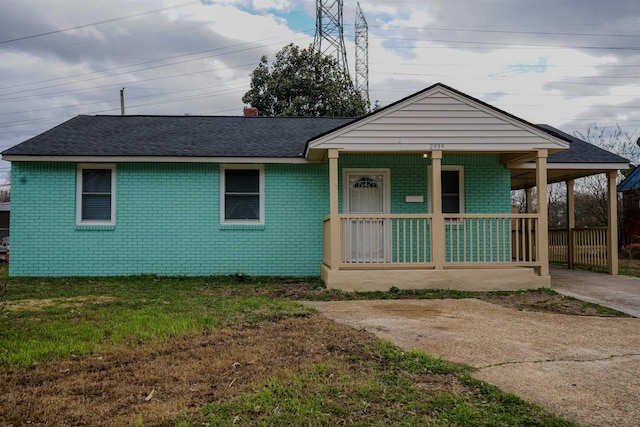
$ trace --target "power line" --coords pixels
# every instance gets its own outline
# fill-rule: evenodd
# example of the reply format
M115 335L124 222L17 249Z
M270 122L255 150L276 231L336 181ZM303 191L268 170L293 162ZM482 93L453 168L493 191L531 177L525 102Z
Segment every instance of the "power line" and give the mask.
M68 108L79 107L90 105L101 104L108 102L104 100L79 104L66 105L37 109L32 109L23 111L7 112L0 113L0 116L6 115L21 114L37 112L49 111ZM171 91L172 93L178 92L183 93L196 91L201 92L204 90L222 86L229 87L229 83L222 84L205 87L198 87L191 89L183 89ZM139 99L155 97L167 95L167 93L155 93L157 94L143 95L130 97L126 97L128 101L136 99ZM233 83L234 86L239 84L246 85L247 81L246 80ZM209 71L219 71L217 70L206 70ZM113 85L109 85L111 88Z
M200 3L200 1L191 1L191 2L179 4L178 5L132 14L124 16L86 24L78 25L79 26L65 28L37 34L26 36L0 41L0 44L4 44L29 39L60 33L73 30L94 26L114 22L148 14L155 13L161 11L180 8L190 5Z
M374 25L370 28L394 29L409 30L445 31L458 32L491 33L502 34L516 34L539 35L551 35L555 36L559 35L568 36L608 37L623 38L640 38L640 35L630 34L609 34L587 33L552 32L534 31L517 31L497 30L493 29L489 30L482 29L460 28L438 27L404 27L381 25Z
M148 71L154 69L167 67L205 59L217 57L263 48L276 43L272 43L270 44L262 44L227 52L211 55L177 61L166 64L162 64L150 67L141 68L133 70L122 71L117 73L83 79L65 83L60 83L32 89L25 89L13 92L5 93L0 95L2 97L33 91L63 86L108 78L130 73ZM176 56L176 58L209 52L219 50L225 48L217 48L198 52L196 53ZM15 98L6 98L3 100L12 100L23 99L20 97ZM122 66L111 69L111 70L131 67L129 66ZM156 60L145 62L148 63L163 61L164 60ZM241 45L251 44L251 42L238 44ZM49 95L47 94L39 94L36 96ZM183 75L189 74L188 72Z
M448 43L467 44L475 46L481 45L502 46L506 46L513 49L525 47L528 48L540 48L567 49L609 50L632 51L640 51L640 47L601 46L589 46L567 45L517 43L507 42L494 42L463 40L431 39L426 39L399 37L392 37L372 36L372 38L387 41L391 40L423 42L436 43ZM442 48L451 49L451 46L421 46L423 47L401 45L403 46L392 46L391 49L425 49Z
M73 76L69 76L9 86L12 88L34 84L43 83L51 81L62 80L80 76L137 66L166 61L183 57L250 44L252 42L246 42L235 45L227 46L222 48L210 49L167 58L147 61L84 73ZM636 48L607 47L585 46L569 46L539 45L487 42L451 40L429 40L435 42L460 43L498 45L507 45L511 47L519 46L548 47L561 48L559 47L578 48L603 49L621 49L640 50ZM114 74L109 76L103 76L66 83L7 93L0 96L5 96L22 93L32 90L37 90L66 85L114 76ZM193 59L154 66L136 70L130 70L126 72L130 72L144 71L174 65L206 58L193 58ZM395 38L384 37L385 40L424 41L421 39ZM395 49L420 48L415 46L396 46ZM463 31L500 32L492 30L462 30ZM244 51L242 50L236 50L220 54L224 55ZM590 33L571 33L577 35L590 35ZM527 33L525 32L512 32L504 31L504 33ZM539 33L542 34L564 34L562 33ZM453 30L455 29L439 28L441 30ZM173 7L180 7L189 3L185 4ZM116 75L124 74L125 72L115 74ZM10 98L11 101L19 98ZM420 27L413 27L419 30ZM437 47L428 47L431 48L439 48ZM255 47L263 47L264 45Z
M198 91L198 95L189 96L185 96L135 105L128 105L126 109L130 110L136 108L152 105L160 105L169 103L186 101L207 98L216 95L222 95L241 92L245 90L241 87L237 88L229 88L229 84L219 85L226 88L218 91L214 91L202 93L202 88L193 89L192 91ZM57 120L61 118L69 118L69 114L64 115L59 115L46 118L40 118L23 120L19 120L4 122L0 122L0 128L47 122ZM105 113L112 111L119 111L121 107L116 107L105 109L92 111L83 113L88 115ZM154 96L154 95L150 95L149 96L137 97L139 99ZM238 82L234 84L245 84L248 82ZM161 95L155 95L156 96L163 96Z
M250 66L255 64L244 64L235 66L218 68L216 69L209 69L184 73L154 77L155 78L140 79L135 81L122 83L131 86L141 82L145 82L161 80L179 77L184 77L199 74L221 71L230 70L236 68L241 68ZM72 89L62 91L45 93L23 96L24 97L8 98L4 99L4 101L13 100L21 100L29 98L63 94L67 94L82 91L88 91L106 88L112 88L115 84L105 84L107 85L95 86L90 88ZM112 77L110 76L106 76L103 78Z
M170 57L146 61L98 70L62 77L54 78L43 80L2 87L0 89L5 89L50 82L59 80L63 80L88 75L118 70L120 69L167 61L175 59L233 48L257 43L254 41L250 41L217 48L208 49ZM142 70L148 70L202 59L210 58L215 56L207 56L146 68ZM36 90L59 86L78 82L62 83L58 85L48 86L26 90ZM222 55L241 52L251 49L241 49L219 54ZM276 40L282 40L281 36L273 37L261 39L261 41ZM273 43L257 45L251 48L253 49L260 48L277 44ZM15 93L0 94L0 96L15 94L22 92L13 92ZM140 70L130 70L126 73L139 71ZM286 41L292 40L286 37ZM295 40L301 40L301 38L296 38ZM80 82L85 81L89 80L80 80ZM120 74L111 74L111 76Z

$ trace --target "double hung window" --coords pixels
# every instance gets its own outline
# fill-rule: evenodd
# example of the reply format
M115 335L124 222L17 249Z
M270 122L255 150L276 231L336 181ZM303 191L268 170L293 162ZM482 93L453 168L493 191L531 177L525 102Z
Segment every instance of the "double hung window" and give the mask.
M442 212L445 214L461 214L465 213L464 200L464 166L452 166L444 165L441 169L441 192ZM433 194L433 189L430 184L430 193ZM431 166L429 166L429 176L431 176ZM430 205L432 204L431 194L430 196Z
M461 198L460 175L460 170L442 170L441 180L442 186L442 213L452 213L456 214L461 213Z
M236 166L227 165L222 167L221 172L221 222L230 224L237 223L262 224L264 221L264 172L262 166L252 166L248 165Z
M87 165L78 167L77 176L77 223L82 224L115 224L115 166L109 165Z

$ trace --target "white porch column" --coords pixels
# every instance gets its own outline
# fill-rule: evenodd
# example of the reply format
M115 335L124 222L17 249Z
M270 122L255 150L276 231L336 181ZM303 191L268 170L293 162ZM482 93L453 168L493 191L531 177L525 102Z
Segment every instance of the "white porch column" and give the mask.
M536 158L536 178L537 200L538 229L537 232L537 249L538 261L540 264L540 276L549 276L549 260L548 225L547 174L547 165L548 149L539 149Z
M574 180L572 179L566 181L567 199L567 258L568 268L571 269L574 267L574 245L573 230L575 227L575 205Z
M339 153L337 149L329 149L328 152L329 165L330 205L330 256L331 270L338 270L341 254L340 255L341 241L340 231L339 208L339 184L338 163Z
M433 216L432 223L432 238L431 245L432 261L435 265L435 270L440 270L444 269L446 244L445 239L445 224L442 212L442 194L441 169L442 151L434 151L431 153L432 161L432 176L430 177L432 194L432 212Z
M607 240L608 258L608 271L610 275L618 275L618 245L617 196L616 181L617 175L617 171L607 171L608 185L608 236Z

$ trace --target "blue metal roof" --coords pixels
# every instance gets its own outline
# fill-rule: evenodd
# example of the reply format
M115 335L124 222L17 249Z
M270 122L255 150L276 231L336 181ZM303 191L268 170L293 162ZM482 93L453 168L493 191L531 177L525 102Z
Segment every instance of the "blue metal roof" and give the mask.
M640 167L636 167L617 187L617 191L622 192L636 190L640 188Z

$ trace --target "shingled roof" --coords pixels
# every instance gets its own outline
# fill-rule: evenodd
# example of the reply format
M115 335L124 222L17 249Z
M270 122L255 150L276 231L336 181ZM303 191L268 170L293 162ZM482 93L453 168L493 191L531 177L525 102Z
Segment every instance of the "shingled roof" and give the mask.
M24 142L4 151L2 155L49 156L155 156L180 157L303 157L306 142L312 137L351 122L354 118L256 117L230 116L96 116L80 115Z
M594 145L557 129L551 126L544 124L540 124L536 127L543 129L551 134L570 141L570 147L568 150L552 154L548 159L548 163L628 163L629 160Z
M275 158L302 158L308 141L319 135L325 134L357 120L353 118L283 117L207 116L96 116L80 115L1 153L6 156L107 156L114 157L129 156L184 157L252 157ZM547 125L535 125L540 129L571 142L570 149L549 156L548 163L628 163L628 160Z

